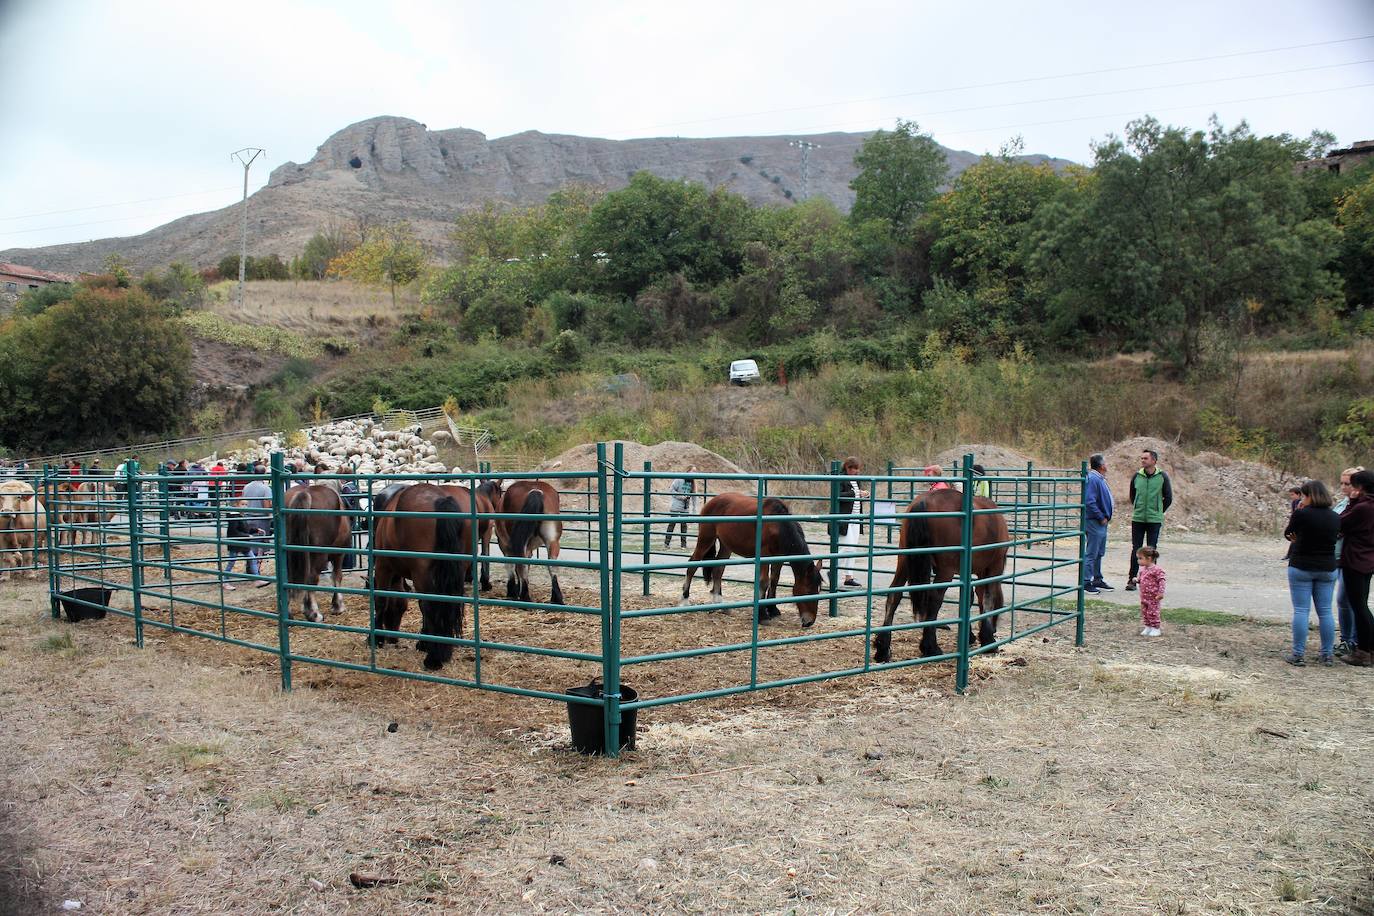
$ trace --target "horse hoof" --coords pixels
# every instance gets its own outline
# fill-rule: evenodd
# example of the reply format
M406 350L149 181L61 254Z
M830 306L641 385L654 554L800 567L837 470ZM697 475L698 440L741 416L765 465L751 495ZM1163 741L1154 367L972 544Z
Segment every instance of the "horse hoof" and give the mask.
M320 612L316 611L305 614L305 619L311 622L320 623L324 620L323 616Z

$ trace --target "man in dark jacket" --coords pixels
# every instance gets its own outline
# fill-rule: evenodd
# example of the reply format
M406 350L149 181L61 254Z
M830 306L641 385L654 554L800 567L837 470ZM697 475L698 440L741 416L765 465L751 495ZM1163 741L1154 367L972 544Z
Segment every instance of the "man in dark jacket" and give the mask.
M1126 591L1134 591L1139 567L1137 554L1143 543L1156 548L1165 513L1169 508L1173 499L1171 483L1168 475L1157 467L1158 455L1154 450L1147 449L1142 451L1140 459L1141 468L1132 478L1130 486L1130 500L1132 504L1132 547Z
M1102 577L1101 562L1105 553L1108 527L1114 511L1113 498L1105 477L1106 467L1103 454L1093 454L1089 460L1090 468L1085 484L1084 522L1085 536L1085 551L1083 559L1083 585L1085 592L1096 594L1103 590L1113 590Z

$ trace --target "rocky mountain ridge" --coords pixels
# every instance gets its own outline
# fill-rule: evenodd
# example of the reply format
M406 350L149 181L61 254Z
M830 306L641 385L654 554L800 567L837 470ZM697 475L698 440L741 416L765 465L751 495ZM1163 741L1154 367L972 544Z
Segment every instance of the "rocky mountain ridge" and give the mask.
M529 131L492 140L476 130L460 128L431 131L423 123L385 115L356 123L333 134L307 163L287 162L272 171L268 184L249 198L250 253L276 253L289 260L312 234L330 223L354 226L406 219L441 258L445 254L447 232L456 214L491 199L522 207L540 203L552 192L573 182L620 189L637 170L729 189L757 205L788 205L807 196L826 197L846 212L853 203L854 156L869 133L831 133L799 137L777 136L706 138L664 137L618 141ZM0 260L71 272L98 270L110 253L118 253L137 270L159 268L175 260L205 267L238 250L241 216L238 205L183 217L136 236L0 252ZM946 148L951 180L980 157L974 154ZM796 139L812 142L804 181ZM1034 155L1021 158L1062 168L1068 161Z

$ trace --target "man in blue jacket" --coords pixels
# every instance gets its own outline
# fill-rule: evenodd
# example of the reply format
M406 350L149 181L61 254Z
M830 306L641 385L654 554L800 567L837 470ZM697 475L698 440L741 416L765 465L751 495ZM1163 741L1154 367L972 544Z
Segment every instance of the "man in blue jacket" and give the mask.
M1087 477L1085 490L1084 521L1086 541L1083 562L1083 586L1085 593L1096 594L1103 590L1113 590L1102 577L1101 562L1105 553L1108 527L1114 511L1113 498L1105 477L1106 468L1104 455L1095 453L1089 458L1090 469Z

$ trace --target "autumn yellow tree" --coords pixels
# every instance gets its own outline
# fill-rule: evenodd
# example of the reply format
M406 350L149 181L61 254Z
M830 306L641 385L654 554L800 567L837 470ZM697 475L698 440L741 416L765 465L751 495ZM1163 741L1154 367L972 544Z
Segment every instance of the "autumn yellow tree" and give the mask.
M396 288L413 282L423 274L428 264L428 254L408 222L397 222L371 228L357 247L329 262L328 275L348 278L358 282L374 285L389 285L394 310L396 306Z

